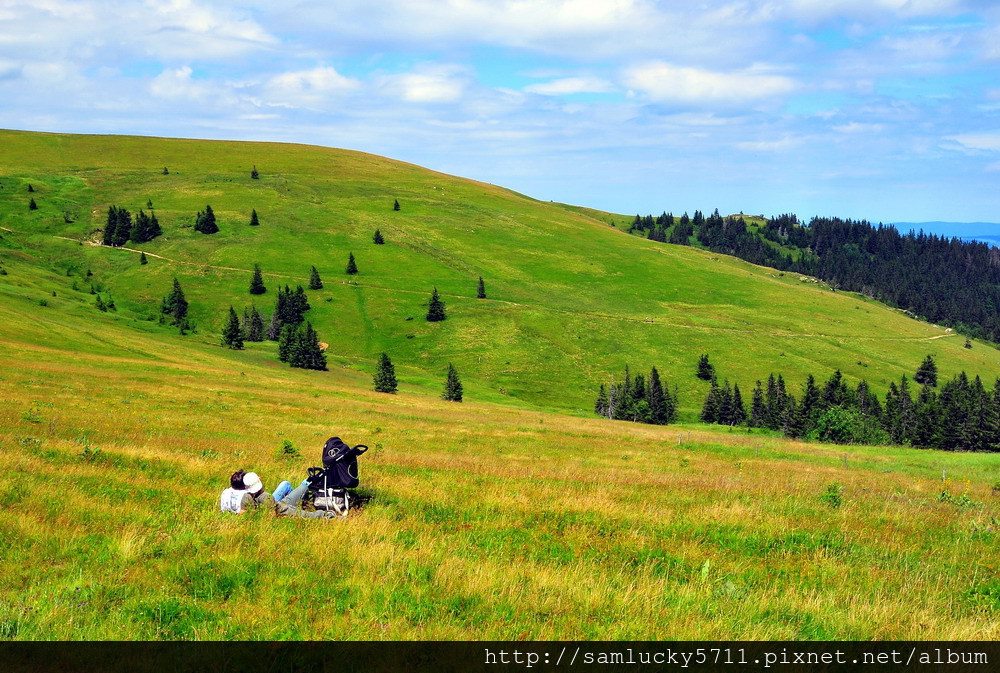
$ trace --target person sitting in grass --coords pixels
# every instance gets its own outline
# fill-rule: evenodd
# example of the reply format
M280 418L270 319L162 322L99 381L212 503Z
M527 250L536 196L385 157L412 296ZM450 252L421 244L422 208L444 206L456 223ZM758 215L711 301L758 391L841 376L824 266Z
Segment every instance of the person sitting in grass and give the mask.
M268 506L273 508L277 516L323 519L336 518L336 511L306 511L299 506L307 491L310 483L308 479L304 480L294 491L289 481L282 481L271 495L265 490L262 482L256 473L239 470L231 475L230 487L223 491L220 500L220 511L242 514L252 508Z

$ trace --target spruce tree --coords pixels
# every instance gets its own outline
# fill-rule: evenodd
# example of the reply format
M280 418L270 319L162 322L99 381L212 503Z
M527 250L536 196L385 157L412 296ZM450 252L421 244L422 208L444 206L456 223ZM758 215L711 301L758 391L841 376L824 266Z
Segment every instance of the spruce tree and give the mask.
M463 388L457 372L451 363L449 363L442 399L449 401L463 402Z
M95 307L102 312L106 312L107 308L104 302L99 294L95 297Z
M352 252L349 255L349 259L347 265L345 269L345 273L349 275L353 275L358 273L358 268L356 264L355 259Z
M649 376L645 398L649 408L649 423L661 425L667 423L668 414L667 403L660 378L656 367L653 367Z
M38 209L37 203L35 201L33 197L32 197L29 202L29 206L28 204L29 210L33 211Z
M293 346L293 342L295 338L296 329L294 325L285 324L281 327L278 342L278 350L277 348L278 359L283 362L289 362L292 354Z
M259 295L266 293L266 288L263 282L261 269L259 264L255 263L253 272L249 287L250 294Z
M304 320L304 313L311 309L306 294L301 285L297 285L296 290L288 295L287 302L288 300L290 322L299 323Z
M282 324L277 307L270 318L268 327L266 333L267 340L272 341L278 341L281 332Z
M230 305L228 320L222 332L222 343L230 349L239 350L244 348L243 338L239 320L235 310Z
M314 290L318 290L323 288L323 284L317 269L314 265L313 267L312 265L309 285L309 289Z
M761 381L758 380L753 391L750 416L748 423L749 427L754 428L766 427L767 423L767 411Z
M182 289L179 282L176 277L173 280L173 287L171 291L164 299L161 306L161 310L163 314L170 316L172 324L179 325L184 321L187 315L188 305Z
M259 179L259 173L257 170L255 165L254 165L250 174L251 179Z
M484 279L480 276L478 281L477 292L477 298L483 299L487 297L485 289Z
M430 322L441 321L446 320L445 304L440 298L437 290L435 286L428 307L428 311L425 319Z
M150 215L148 235L150 240L151 240L163 234L162 230L155 213Z
M140 265L144 265L148 264L148 260L143 251L140 254Z
M595 402L595 413L600 416L606 416L608 412L609 402L607 391L604 383L600 384L598 395Z
M251 217L250 219L249 226L259 226L259 220L258 215L255 209L252 209Z
M374 391L395 394L398 388L394 367L387 354L382 352L374 377Z
M400 205L398 201L399 200L394 200L393 210L395 211L399 211L400 209Z
M710 381L715 378L715 371L714 367L709 361L708 354L702 354L699 359L697 370L697 377L703 380Z
M262 317L255 306L251 306L250 312L244 328L246 335L246 340L252 342L262 342L264 339L264 326Z
M152 199L147 199L147 208L152 211L154 208L153 204L151 200Z
M117 226L117 208L113 205L109 207L102 239L102 245L109 246L113 245L113 241L115 240L115 233Z
M207 205L205 211L199 211L196 218L194 229L204 234L213 234L219 231L214 213L210 205Z
M169 173L169 171L167 167L165 165L162 170L162 175L168 175Z
M318 336L311 324L307 322L305 325L300 325L293 333L288 353L288 363L293 367L323 371L327 369L327 361L319 342Z
M29 193L33 193L35 191L32 184L29 183L27 186L27 190Z
M373 243L377 245L384 245L385 241L379 229L376 230L373 236Z
M701 423L715 423L719 422L720 401L721 391L716 380L712 380L710 389L705 399L700 416Z
M928 354L917 370L914 377L915 382L922 385L929 385L933 387L937 387L937 369L936 364L932 356Z
M747 413L738 384L734 384L732 397L730 421L730 425L739 426L745 425L747 421Z

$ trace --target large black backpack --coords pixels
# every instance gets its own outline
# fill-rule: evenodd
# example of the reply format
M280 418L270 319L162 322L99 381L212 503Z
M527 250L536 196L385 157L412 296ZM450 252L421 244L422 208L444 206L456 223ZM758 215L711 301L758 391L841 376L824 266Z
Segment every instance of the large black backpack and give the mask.
M316 509L333 510L345 517L350 507L349 495L346 489L359 486L359 476L357 458L369 449L366 445L349 446L338 437L331 437L325 444L322 456L323 468L314 467L309 469L309 495Z

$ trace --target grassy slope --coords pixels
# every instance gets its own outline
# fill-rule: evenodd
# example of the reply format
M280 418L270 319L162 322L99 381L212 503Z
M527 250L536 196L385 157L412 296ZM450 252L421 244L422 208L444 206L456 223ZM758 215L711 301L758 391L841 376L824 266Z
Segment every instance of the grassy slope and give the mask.
M720 374L748 387L777 370L797 389L809 372L823 380L838 366L851 378L867 378L879 391L933 353L945 377L965 369L991 380L1000 370L1000 353L990 348L962 349L962 339L873 303L706 251L647 242L607 226L605 214L535 201L506 190L369 155L307 146L0 132L0 225L15 231L6 237L59 268L92 269L127 313L153 316L174 275L181 279L204 339L214 339L230 302L239 308L252 301L246 290L253 262L261 263L272 291L280 283L306 283L311 264L318 266L327 288L310 296L314 308L309 317L340 363L368 369L383 349L399 364L415 368L416 378L439 386L449 361L488 400L509 396L549 408L589 410L597 385L628 363L641 372L654 365L679 389L689 417L700 407L706 385L690 375L699 353L710 353ZM151 198L166 234L144 248L165 258L140 268L136 253L85 246L55 238L92 239L111 203L137 210ZM443 292L451 314L445 323L430 325L422 319L432 286ZM192 230L193 214L211 203L223 230L209 238ZM351 250L359 262L358 286L344 285L343 267ZM476 278L485 277L490 300L474 300ZM27 212L28 182L36 186L39 211ZM380 227L389 245L373 246L370 235ZM262 227L247 227L251 207L259 211ZM267 315L273 302L270 294L256 300ZM262 171L259 182L248 178L253 163ZM63 222L66 210L79 215L74 223ZM390 210L394 197L404 205L401 212Z
M954 339L882 308L696 250L646 244L602 225L488 186L438 176L447 193L468 190L456 203L433 194L425 207L416 198L432 173L362 155L284 146L268 149L269 164L288 151L285 180L297 190L320 179L291 173L297 160L328 156L342 162L338 175L399 171L398 186L340 211L346 221L309 234L303 205L289 202L278 227L260 206L262 229L206 240L176 226L206 198L222 215L228 189L210 196L204 176L189 187L195 194L141 193L157 177L182 178L184 160L246 150L245 145L123 139L120 158L91 138L11 135L39 166L69 155L90 171L19 169L6 142L0 201L4 234L0 294L0 488L8 508L0 523L0 637L33 638L886 638L993 639L1000 636L997 574L1000 464L995 455L972 456L900 449L818 446L688 427L681 446L678 430L538 412L495 393L506 382L527 400L552 404L551 391L588 397L567 382L547 382L541 364L578 357L594 370L647 357L689 365L704 349L737 373L767 372L773 361L814 365L843 355L888 379L930 346L938 349L942 370L988 371L995 351L980 345L968 352ZM210 332L184 338L132 316L148 312L177 272L206 324L216 319L207 287L241 301L249 273L204 269L204 263L249 268L254 235L274 243L258 250L266 269L304 279L311 263L323 270L329 289L310 295L337 364L327 373L292 371L275 362L269 344L226 352ZM362 460L363 482L374 498L361 515L326 524L216 515L216 500L229 472L240 466L260 472L268 486L300 476L330 433L376 447ZM156 261L141 269L130 254L52 238L88 234L110 199L128 184L138 185L128 205L152 198L169 232L155 252L196 264L190 268ZM449 294L475 292L459 264L482 264L491 293L510 303L449 299L453 316L441 326L420 322L424 270ZM577 301L545 290L577 279L567 268L591 262L684 280L658 284L581 274ZM370 392L370 354L391 346L403 385L395 398ZM547 253L561 251L535 282L517 281L536 260L507 251L519 229L527 242L533 226ZM89 264L123 308L117 316L94 312L90 295L68 290ZM396 245L355 249L362 272L360 289L332 283L355 241L363 242L378 225ZM437 363L463 362L468 402L442 403ZM152 166L170 165L173 175L132 177L98 167L147 156L158 147ZM626 301L651 302L673 291L686 308L659 304L651 326ZM491 258L458 232L464 225L505 241ZM12 209L27 196L6 191L30 180L39 190L40 213ZM433 328L489 345L464 357ZM317 250L328 237L345 243L328 247L329 265L277 249ZM248 156L264 173L263 185L242 185L283 204L262 160ZM832 509L819 498L833 481L844 484L844 506ZM72 202L97 218L66 225L59 214ZM285 438L304 449L299 460L275 455ZM469 202L483 209L473 225L456 215ZM521 367L499 376L488 368L503 358ZM94 460L81 456L86 446L102 449ZM394 215L387 207L396 196L405 210ZM364 306L372 331L359 330ZM418 336L399 337L396 322ZM941 501L942 488L963 503Z
M1000 479L997 457L883 448L818 446L688 427L680 445L677 429L577 418L476 402L445 403L421 386L404 385L396 397L367 392L368 376L345 368L323 373L284 370L248 354L131 330L102 315L96 321L53 304L26 321L27 302L6 296L0 302L0 485L6 512L0 519L0 633L3 637L93 639L148 638L696 638L993 639L1000 637L998 568L1000 500L990 487ZM241 518L216 513L218 494L235 465L256 469L271 489L280 478L298 479L331 432L374 447L361 462L364 487L374 498L360 514L338 522L283 521L261 511ZM834 482L844 484L843 505L833 509L819 497ZM303 458L276 455L285 438L305 450ZM940 501L942 489L968 505Z

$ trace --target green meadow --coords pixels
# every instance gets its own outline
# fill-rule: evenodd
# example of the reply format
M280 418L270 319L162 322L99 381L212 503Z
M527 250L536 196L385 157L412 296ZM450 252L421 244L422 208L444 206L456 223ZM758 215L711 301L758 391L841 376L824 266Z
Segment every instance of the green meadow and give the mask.
M995 639L1000 636L1000 461L995 454L958 454L905 448L819 445L692 424L708 385L693 376L698 355L708 352L719 373L749 391L754 381L780 371L796 395L809 372L824 380L835 367L880 391L932 353L944 379L962 370L991 382L1000 372L1000 350L906 317L903 313L803 278L696 249L648 242L621 231L631 218L534 200L507 190L370 155L309 146L4 132L0 132L0 332L0 486L6 506L0 520L0 639L552 639ZM258 471L267 487L303 476L331 434L373 447L360 461L365 505L343 521L282 520L263 510L239 517L218 514L218 496L235 468ZM328 373L288 369L268 341L233 352L218 345L225 313L254 302L267 317L279 285L306 285L315 265L326 287L309 293L311 321L328 347ZM629 365L642 373L655 365L681 398L681 425L658 427L599 419L590 414L597 386ZM165 234L136 252L96 246L110 204L137 211L151 201ZM184 336L158 322L160 302L176 276L185 290L196 330ZM394 396L372 392L373 364L384 350L395 362L401 390ZM461 373L467 400L459 405L439 399L448 362ZM193 230L194 214L210 203L222 231L208 237ZM448 304L446 322L425 322L426 303L435 286ZM247 291L253 263L261 264L269 293L253 298ZM118 311L96 311L92 284ZM352 278L343 272L351 251L361 272ZM712 204L663 204L678 213ZM475 299L480 275L489 298ZM282 455L286 440L302 455ZM262 226L247 226L254 208ZM378 228L388 244L371 243Z

